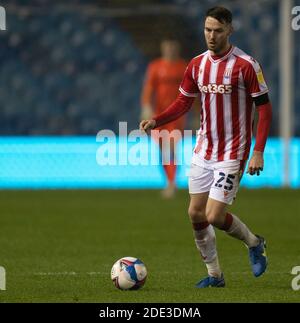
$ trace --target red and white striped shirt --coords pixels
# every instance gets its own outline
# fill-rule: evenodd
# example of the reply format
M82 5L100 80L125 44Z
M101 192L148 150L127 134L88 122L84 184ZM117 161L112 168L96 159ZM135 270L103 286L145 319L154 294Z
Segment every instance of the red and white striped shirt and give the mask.
M196 146L194 150L194 158L198 156L207 160L223 161L224 160L245 160L248 158L251 142L254 112L253 105L253 98L269 92L264 79L262 71L258 62L238 48L233 46L223 57L218 57L212 56L209 50L200 55L192 59L187 68L182 82L180 88L180 92L184 95L190 97L197 97L200 92L201 106L201 125L198 134Z

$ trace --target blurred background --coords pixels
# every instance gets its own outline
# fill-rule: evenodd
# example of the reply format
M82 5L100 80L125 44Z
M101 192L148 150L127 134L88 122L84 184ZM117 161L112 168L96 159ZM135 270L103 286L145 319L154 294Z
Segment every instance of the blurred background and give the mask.
M293 31L291 27L292 14L289 10L286 22L283 16L284 3L295 7L294 1L266 0L242 1L150 0L79 0L54 2L49 0L11 0L0 2L6 12L6 30L0 31L0 188L135 188L140 187L162 188L166 183L160 166L98 166L96 155L101 143L97 143L96 136L100 130L109 129L118 134L120 121L127 121L128 132L138 127L141 109L140 96L146 69L149 62L160 55L159 48L160 41L171 33L177 37L182 46L182 55L187 61L206 49L203 34L203 18L207 8L221 4L233 11L235 32L231 39L233 43L254 57L261 63L270 91L270 97L273 107L273 121L266 153L266 170L259 179L244 178L242 184L249 187L273 186L278 187L285 186L300 187L300 108L300 91L293 90L300 81L300 31ZM187 187L185 164L179 170L176 181L179 187ZM191 154L193 142L182 144L181 153ZM282 103L285 83L292 93L285 93L290 100ZM122 153L120 138L117 138L116 156ZM188 129L192 129L195 114L190 113ZM281 44L290 37L292 45L287 49ZM291 73L284 79L281 71L289 68ZM281 59L285 51L288 58Z
M300 0L262 0L240 1L190 0L6 0L0 4L5 10L6 30L0 30L0 265L7 272L6 291L0 291L0 302L120 302L168 302L299 302L299 294L291 288L291 269L300 264L299 242L300 222L300 117L300 31L292 29L292 18L300 29L300 20L290 11ZM147 162L160 160L158 146L148 138L140 140L125 135L138 128L141 114L141 93L148 64L160 56L160 41L171 34L181 42L183 58L188 61L206 49L203 34L203 20L206 10L215 5L227 6L233 12L235 32L230 41L260 61L270 90L269 94L273 107L273 122L265 153L265 167L260 177L244 175L238 197L231 209L255 232L267 238L270 263L266 275L258 280L251 273L245 248L218 231L218 250L228 286L224 291L211 291L202 295L193 286L205 272L195 248L187 213L188 203L187 177L199 116L199 106L189 112L186 128L194 132L178 144L177 156L185 162L178 166L175 182L180 189L172 200L163 199L158 190L165 188L167 183L163 167L157 163L133 163L131 159L139 160L139 146L146 152ZM125 256L139 257L146 264L149 274L145 288L136 293L118 293L110 279L111 266L118 259ZM119 122L126 122L127 129L120 133ZM0 29L3 29L3 12L0 7Z

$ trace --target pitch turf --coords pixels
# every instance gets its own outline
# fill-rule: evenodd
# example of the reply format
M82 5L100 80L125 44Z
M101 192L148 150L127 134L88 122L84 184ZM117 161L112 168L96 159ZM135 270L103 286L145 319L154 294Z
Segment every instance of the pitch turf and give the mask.
M250 270L247 251L242 243L227 236L222 232L217 233L217 241L220 259L227 285L225 289L210 289L198 290L194 288L194 284L205 275L205 269L195 249L190 225L187 214L188 196L187 191L179 191L175 200L163 201L157 191L0 191L0 242L1 250L0 265L6 268L7 291L0 291L0 302L300 302L300 291L293 291L291 287L291 268L300 264L300 218L300 192L295 190L241 190L235 203L231 210L240 216L254 231L266 237L268 247L269 265L267 273L259 278L254 278ZM116 289L110 280L110 269L115 260L123 256L131 256L140 257L147 266L149 274L144 288L138 291L121 291Z

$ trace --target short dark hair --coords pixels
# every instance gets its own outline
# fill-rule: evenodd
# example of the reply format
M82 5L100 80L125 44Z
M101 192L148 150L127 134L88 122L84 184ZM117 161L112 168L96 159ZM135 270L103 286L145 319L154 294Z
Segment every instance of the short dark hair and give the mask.
M166 41L172 41L172 42L174 41L179 42L179 38L174 35L164 35L164 37L161 37L161 42Z
M232 23L232 13L227 8L219 6L217 6L207 10L206 14L205 19L208 17L212 17L218 20L219 22L224 23L228 23L228 24Z

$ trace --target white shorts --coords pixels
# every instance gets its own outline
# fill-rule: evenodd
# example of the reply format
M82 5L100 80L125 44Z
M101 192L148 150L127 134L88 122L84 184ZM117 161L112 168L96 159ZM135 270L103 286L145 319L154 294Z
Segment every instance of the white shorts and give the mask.
M221 161L221 162L202 159L198 159L196 164L192 162L189 174L189 193L193 194L209 192L209 197L218 201L231 205L237 193L245 162L238 160Z

